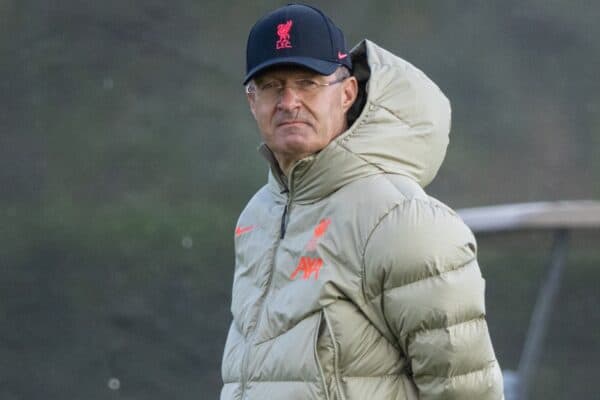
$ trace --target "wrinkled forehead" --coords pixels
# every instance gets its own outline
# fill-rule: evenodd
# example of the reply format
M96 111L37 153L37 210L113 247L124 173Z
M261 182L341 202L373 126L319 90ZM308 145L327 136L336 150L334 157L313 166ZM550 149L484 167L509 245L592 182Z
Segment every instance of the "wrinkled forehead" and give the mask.
M282 80L308 78L321 77L325 76L305 67L296 65L278 65L266 69L254 77L253 81L257 82L262 82L270 80Z

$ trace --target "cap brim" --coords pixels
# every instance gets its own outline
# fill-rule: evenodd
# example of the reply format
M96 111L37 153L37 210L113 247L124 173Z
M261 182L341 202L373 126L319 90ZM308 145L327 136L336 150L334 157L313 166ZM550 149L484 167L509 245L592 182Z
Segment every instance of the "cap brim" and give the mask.
M271 59L258 65L248 72L243 82L244 86L249 81L257 74L266 69L274 66L285 65L295 65L305 67L322 75L331 75L339 67L344 64L333 62L325 61L308 57L299 57L280 57Z

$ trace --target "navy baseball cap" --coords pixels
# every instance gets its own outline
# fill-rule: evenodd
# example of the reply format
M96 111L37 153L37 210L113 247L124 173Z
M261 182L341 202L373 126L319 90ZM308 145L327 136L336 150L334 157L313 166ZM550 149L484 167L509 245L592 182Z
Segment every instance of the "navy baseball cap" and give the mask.
M311 6L299 4L289 4L266 15L257 22L250 31L247 43L246 62L246 75L243 82L245 84L257 74L270 67L278 65L297 65L305 67L323 75L330 75L341 65L352 68L351 60L346 48L343 32L320 10Z

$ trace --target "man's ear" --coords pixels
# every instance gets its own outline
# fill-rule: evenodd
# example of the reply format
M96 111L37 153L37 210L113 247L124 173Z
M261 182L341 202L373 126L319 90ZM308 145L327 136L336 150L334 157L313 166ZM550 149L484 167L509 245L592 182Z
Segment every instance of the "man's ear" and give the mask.
M253 95L247 93L246 95L250 108L251 112L253 115L256 120L256 106L255 99Z
M342 82L343 87L342 88L342 107L345 113L347 112L356 100L358 93L358 84L357 79L353 76L351 76Z

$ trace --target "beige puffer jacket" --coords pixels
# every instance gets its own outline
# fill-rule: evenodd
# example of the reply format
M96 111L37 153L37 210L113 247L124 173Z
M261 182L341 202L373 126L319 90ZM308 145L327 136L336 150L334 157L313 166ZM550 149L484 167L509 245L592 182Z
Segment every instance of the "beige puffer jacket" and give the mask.
M450 125L450 103L435 84L412 65L368 41L362 41L352 52L356 75L366 91L366 102L360 115L350 128L320 152L296 163L287 179L282 175L267 148L262 150L272 162L268 183L251 200L239 218L235 239L236 260L231 311L233 318L223 355L221 400L314 400L502 399L502 379L485 323L484 284L476 259L476 242L471 232L451 209L427 195L422 188L432 180L444 158Z

